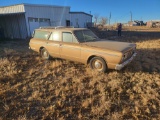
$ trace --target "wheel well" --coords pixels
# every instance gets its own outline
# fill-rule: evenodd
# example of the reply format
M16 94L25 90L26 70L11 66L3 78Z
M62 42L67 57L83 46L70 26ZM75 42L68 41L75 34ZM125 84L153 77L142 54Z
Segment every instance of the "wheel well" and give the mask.
M99 56L93 55L89 57L87 61L87 64L89 64L90 60L94 57L99 57L103 59L105 62L107 66L107 62L103 57Z
M93 55L89 57L87 61L87 64L89 64L90 60L94 57L98 57L94 55Z
M39 52L40 54L40 51L45 47L40 47Z

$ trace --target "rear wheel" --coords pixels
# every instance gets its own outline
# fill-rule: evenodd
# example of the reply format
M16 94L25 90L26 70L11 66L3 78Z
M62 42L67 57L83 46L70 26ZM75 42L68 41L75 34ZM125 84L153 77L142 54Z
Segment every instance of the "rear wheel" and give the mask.
M48 52L45 48L43 48L40 50L40 54L43 59L48 60L51 58L51 57Z
M107 68L106 62L100 57L93 57L90 61L90 67L95 70L99 72L106 72Z

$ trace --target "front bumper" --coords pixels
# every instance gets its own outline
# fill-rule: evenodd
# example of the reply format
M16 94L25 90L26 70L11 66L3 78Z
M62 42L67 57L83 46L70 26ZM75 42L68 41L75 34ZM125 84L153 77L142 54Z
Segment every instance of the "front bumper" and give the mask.
M123 68L133 60L137 54L138 53L134 53L131 58L121 64L117 64L115 68L117 70L121 70Z

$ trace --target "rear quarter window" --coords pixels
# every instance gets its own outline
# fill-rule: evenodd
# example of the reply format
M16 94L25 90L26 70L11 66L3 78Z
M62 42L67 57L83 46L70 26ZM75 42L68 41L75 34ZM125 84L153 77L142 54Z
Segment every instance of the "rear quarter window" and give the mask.
M60 41L60 36L59 32L52 32L52 34L50 36L49 40L58 41Z
M50 33L46 31L35 31L34 34L33 38L42 39L43 39L47 40Z

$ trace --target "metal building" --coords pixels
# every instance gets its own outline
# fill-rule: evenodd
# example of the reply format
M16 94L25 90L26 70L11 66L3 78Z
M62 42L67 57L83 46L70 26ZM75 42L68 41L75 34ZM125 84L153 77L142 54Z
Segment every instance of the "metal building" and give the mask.
M70 12L70 15L71 25L75 27L81 27L79 28L84 27L91 27L92 26L91 22L92 24L91 20L92 22L92 15L82 12Z
M82 12L70 12L70 7L68 6L59 6L47 5L27 4L19 4L17 5L16 5L0 7L0 33L1 35L3 31L5 37L8 38L20 38L24 39L31 36L33 31L35 28L39 28L41 26L66 26L83 27L87 27L88 22L89 23L92 23L92 15Z

